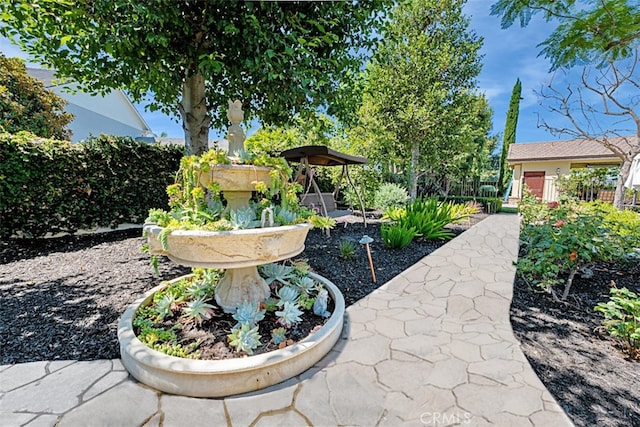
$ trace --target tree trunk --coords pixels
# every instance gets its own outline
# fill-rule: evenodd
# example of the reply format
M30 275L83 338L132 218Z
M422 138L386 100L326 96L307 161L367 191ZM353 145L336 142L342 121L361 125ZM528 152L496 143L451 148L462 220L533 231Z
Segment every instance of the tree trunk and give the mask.
M409 168L408 181L408 185L410 192L410 196L412 201L417 198L417 171L420 152L420 147L418 142L413 142L411 148L411 156Z
M624 201L624 197L625 189L624 184L626 180L629 175L633 157L625 158L622 163L618 177L618 180L615 192L613 204L616 208L621 209L623 208Z
M182 99L179 104L179 108L183 121L183 127L185 134L185 146L189 154L202 154L208 150L208 138L210 122L210 118L208 114L205 92L205 82L204 77L199 71L195 74L185 78L183 86Z

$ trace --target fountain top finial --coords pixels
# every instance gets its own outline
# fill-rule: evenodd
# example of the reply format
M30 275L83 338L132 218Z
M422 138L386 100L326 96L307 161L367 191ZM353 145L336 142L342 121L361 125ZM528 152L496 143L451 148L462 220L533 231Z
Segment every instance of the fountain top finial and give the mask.
M239 124L244 120L244 113L242 109L242 104L240 100L230 101L229 99L228 104L229 106L227 114L228 119L231 121L232 125L228 128L227 139L229 142L229 146L228 155L231 157L238 157L244 150L244 145L245 135L243 130Z
M229 100L228 103L229 107L228 109L227 116L230 121L233 125L239 125L244 119L244 113L242 109L242 104L240 100L233 101Z

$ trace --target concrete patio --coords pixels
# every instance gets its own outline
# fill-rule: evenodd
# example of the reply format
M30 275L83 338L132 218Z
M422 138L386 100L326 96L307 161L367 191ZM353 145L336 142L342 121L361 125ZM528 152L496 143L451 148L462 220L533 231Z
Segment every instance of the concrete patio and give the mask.
M128 376L119 360L37 362L0 366L0 426L305 426L372 426L425 425L572 426L571 422L532 370L512 332L509 320L509 312L518 246L518 215L497 214L489 217L422 260L370 295L348 308L342 338L331 352L310 370L281 384L257 392L220 399L199 399L164 394L140 384Z

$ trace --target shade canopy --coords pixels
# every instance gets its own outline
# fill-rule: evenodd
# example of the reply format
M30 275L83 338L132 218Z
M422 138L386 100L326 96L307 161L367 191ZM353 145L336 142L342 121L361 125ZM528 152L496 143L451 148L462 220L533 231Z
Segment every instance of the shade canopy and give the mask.
M306 159L310 165L327 166L336 166L352 164L366 164L368 160L364 157L349 155L333 150L326 146L318 145L311 145L309 146L303 146L290 149L283 152L281 154L287 161L296 162L300 162L304 159Z

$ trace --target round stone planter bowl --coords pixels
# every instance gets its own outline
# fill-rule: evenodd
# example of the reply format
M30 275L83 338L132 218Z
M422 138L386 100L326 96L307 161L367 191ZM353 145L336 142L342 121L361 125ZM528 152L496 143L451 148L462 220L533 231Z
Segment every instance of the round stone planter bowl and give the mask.
M224 277L216 288L215 295L216 302L226 313L233 313L240 302L251 301L258 303L267 299L270 293L269 287L259 274L256 266L291 258L303 251L306 237L312 226L307 223L293 225L228 231L176 230L167 235L167 249L162 247L159 236L163 228L150 224L143 227L148 239L150 253L154 255L165 255L178 264L193 267L225 269Z
M323 284L334 302L334 311L320 329L302 340L288 347L261 354L239 358L220 360L193 360L170 356L147 347L135 335L132 322L137 308L151 303L154 294L169 285L166 283L151 290L128 307L118 324L118 333L122 362L131 375L144 384L167 393L195 397L222 397L254 391L282 382L303 372L315 364L330 351L341 335L345 308L344 298L337 287L325 278L312 274L313 278Z
M144 229L148 239L150 253L154 255L165 255L178 264L192 267L215 268L240 268L260 265L287 259L297 255L304 250L304 243L307 235L312 226L307 223L293 225L226 231L184 230L174 230L167 237L167 251L162 246L159 239L159 235L163 228L153 224L145 224Z

